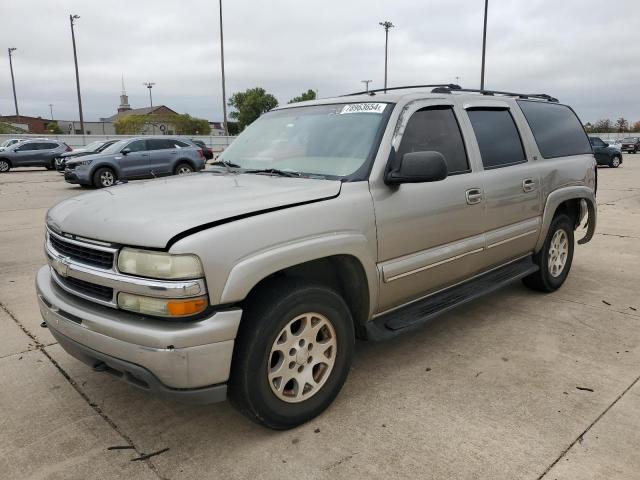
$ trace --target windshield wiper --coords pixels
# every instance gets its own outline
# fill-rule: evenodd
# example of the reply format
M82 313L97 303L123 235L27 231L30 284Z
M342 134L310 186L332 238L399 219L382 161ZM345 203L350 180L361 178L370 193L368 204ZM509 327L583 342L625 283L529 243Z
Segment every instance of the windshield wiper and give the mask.
M216 166L220 165L229 168L242 168L241 166L234 163L223 160L219 160L215 162L213 162L209 165Z
M242 173L249 173L258 174L262 173L275 175L285 177L300 177L304 176L301 173L293 171L288 171L272 168L267 168L265 169L247 169L242 171Z

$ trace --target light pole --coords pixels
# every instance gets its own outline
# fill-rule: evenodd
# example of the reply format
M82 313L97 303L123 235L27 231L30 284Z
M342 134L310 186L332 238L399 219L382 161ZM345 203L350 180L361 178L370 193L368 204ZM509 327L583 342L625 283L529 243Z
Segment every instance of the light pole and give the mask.
M373 80L361 80L361 83L364 83L366 86L366 92L370 91L369 90L369 83L373 82L371 81Z
M14 75L12 64L12 52L16 50L15 46L14 47L8 48L8 54L9 58L11 75L13 91L14 100L16 116L16 123L20 123L20 119L17 100Z
M226 101L225 69L224 62L224 49L223 26L222 0L219 0L219 12L220 34L221 63L222 92L223 114L223 121L225 137L229 135L228 131Z
M488 0L485 0L484 19L483 39L482 54L481 75L480 90L484 90L485 65L486 45L487 22L488 6Z
M76 46L74 28L74 20L80 19L80 16L71 14L69 15L72 38L73 49L75 68L77 91L79 113L80 125L81 132L84 137L85 132L82 107L80 86Z
M385 60L384 83L384 88L386 93L387 83L387 68L388 60L387 62L388 54L388 35L389 29L394 27L393 23L389 21L379 22L379 24L384 28L385 32Z
M147 89L148 87L149 92L150 102L150 106L153 107L152 94L152 89L155 84L154 82L144 82L143 85L145 85Z
M50 110L50 114L52 122L54 120L53 113L53 106L54 106L53 104L49 104Z

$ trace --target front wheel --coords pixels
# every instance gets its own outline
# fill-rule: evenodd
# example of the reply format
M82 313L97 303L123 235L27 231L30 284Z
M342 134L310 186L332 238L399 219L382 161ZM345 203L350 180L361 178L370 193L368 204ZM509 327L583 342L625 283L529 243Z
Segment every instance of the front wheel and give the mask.
M566 214L559 214L554 217L549 228L543 247L534 257L534 261L540 267L538 271L524 278L523 283L532 289L545 292L552 292L560 288L566 279L571 267L574 249L574 231L571 219Z
M285 280L272 282L250 298L246 306L236 344L230 382L230 399L239 410L253 421L274 429L289 429L312 419L328 407L338 394L348 375L353 355L355 334L351 314L342 297L331 289L319 284Z
M620 157L616 156L611 160L611 162L610 166L614 168L618 168L621 162Z
M116 180L114 172L109 168L104 167L99 169L94 173L93 180L94 185L98 188L103 188L113 186Z

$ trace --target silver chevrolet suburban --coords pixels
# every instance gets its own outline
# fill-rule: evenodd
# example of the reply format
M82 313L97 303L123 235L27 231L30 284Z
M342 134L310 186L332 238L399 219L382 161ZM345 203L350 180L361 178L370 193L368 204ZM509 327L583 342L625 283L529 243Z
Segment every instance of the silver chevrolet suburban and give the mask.
M462 89L454 84L376 91L282 106L264 115L237 138L212 168L192 175L119 185L68 199L51 208L47 215L45 251L49 263L37 272L37 298L46 324L65 351L93 367L149 392L196 403L209 403L229 398L250 419L272 428L286 430L320 414L336 397L346 379L353 359L355 338L382 340L418 328L442 313L517 280L534 289L549 293L563 285L572 264L575 231L580 245L592 239L596 222L596 163L587 135L573 110L548 96Z

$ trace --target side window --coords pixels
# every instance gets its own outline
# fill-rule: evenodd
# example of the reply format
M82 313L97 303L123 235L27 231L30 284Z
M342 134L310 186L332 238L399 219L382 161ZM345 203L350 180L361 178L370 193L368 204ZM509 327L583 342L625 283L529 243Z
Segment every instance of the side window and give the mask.
M422 151L436 151L442 154L446 161L449 175L471 171L469 165L460 129L452 108L447 106L441 107L425 108L414 113L409 120L405 129L398 152L398 159L406 153Z
M177 140L174 142L174 146L183 148L186 147L191 147L193 146L188 144L188 143L181 141ZM200 145L204 147L204 145L201 141L202 145Z
M59 144L49 142L51 143L45 143L41 145L44 145L40 148L42 149L47 150L55 149L59 147Z
M598 147L602 147L604 146L604 142L599 138L591 137L590 139L592 146Z
M587 136L581 123L575 113L568 106L548 102L517 100L519 105L524 114L533 134L541 155L545 158L551 158L592 153Z
M506 109L485 109L480 108L467 110L479 147L483 164L485 169L497 168L526 162L526 158L519 133L510 112Z
M19 146L17 150L22 151L32 151L37 150L39 149L38 145L40 145L37 143L26 143L20 146Z
M136 152L145 151L146 149L145 140L137 140L130 143L126 146L131 152Z
M159 150L165 148L166 148L163 144L164 140L158 139L148 139L150 140L146 140L147 146L147 150Z

